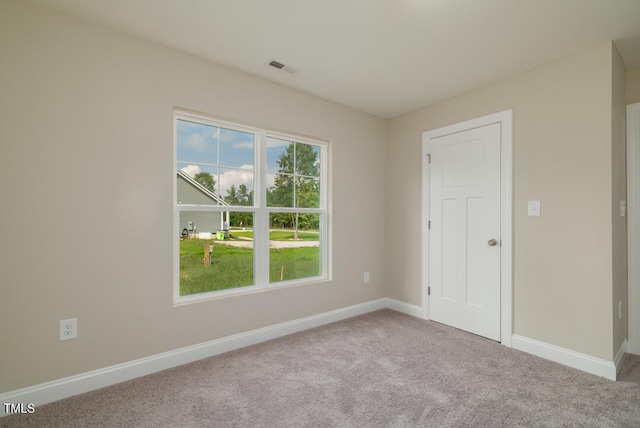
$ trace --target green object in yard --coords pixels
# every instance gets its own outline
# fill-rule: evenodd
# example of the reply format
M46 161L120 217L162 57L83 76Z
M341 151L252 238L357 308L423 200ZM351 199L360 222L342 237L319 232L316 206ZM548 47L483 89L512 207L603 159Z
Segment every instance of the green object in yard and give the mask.
M224 240L225 236L225 234L224 230L220 230L216 232L216 236L217 240Z

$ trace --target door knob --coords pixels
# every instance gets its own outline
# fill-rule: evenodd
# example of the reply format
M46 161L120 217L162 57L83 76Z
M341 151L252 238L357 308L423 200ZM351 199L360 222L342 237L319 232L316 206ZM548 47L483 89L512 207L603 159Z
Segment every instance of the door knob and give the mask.
M496 246L498 242L497 241L496 239L491 239L488 241L488 245L491 246Z

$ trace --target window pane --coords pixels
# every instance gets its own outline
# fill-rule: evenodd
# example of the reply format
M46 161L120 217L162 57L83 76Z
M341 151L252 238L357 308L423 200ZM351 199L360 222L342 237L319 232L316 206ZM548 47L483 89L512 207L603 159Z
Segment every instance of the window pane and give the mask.
M235 130L220 128L220 166L234 167L253 170L254 160L254 150L255 138L253 134Z
M320 165L320 147L301 143L296 143L295 147L296 169L295 167L296 174L315 177L319 177Z
M184 204L215 205L220 205L220 199L217 194L218 190L218 168L210 166L178 162L177 165L178 170L176 175L177 183L177 204Z
M296 203L295 208L320 208L320 181L319 179L303 177L297 177L295 193Z
M320 147L314 145L288 141L274 138L268 138L267 161L267 206L274 207L307 208L320 208Z
M270 283L320 276L321 272L320 239L319 227L320 223L320 214L292 213L270 213Z
M267 160L267 174L273 176L278 173L294 174L294 163L293 159L294 143L290 141L275 138L271 137L267 137L267 152L266 156Z
M292 175L282 174L277 174L274 179L273 186L267 189L267 206L274 207L293 207L294 193L293 184L294 180Z
M253 187L254 179L254 171L250 169L220 168L220 192L225 204L239 206L253 206L254 196Z
M253 233L253 213L247 213L229 212L231 224L240 215L244 220L244 226L236 228L223 229L228 223L225 213L210 211L205 212L193 211L181 211L180 216L180 296L253 285L254 278Z
M196 123L178 119L176 125L177 161L214 165L218 163L217 155L218 149L218 127Z
M323 181L325 162L326 144L305 139L304 144L292 136L269 137L270 131L231 124L216 123L214 119L202 119L184 112L175 112L175 168L174 172L176 193L175 210L179 244L175 248L174 266L180 270L175 273L174 294L178 303L184 300L179 296L190 296L221 290L249 291L307 279L315 280L326 277L322 269L326 264L327 249L320 246L326 239L325 231L320 229L320 224L326 220L326 185ZM266 225L268 220L270 225L268 253L266 244L254 253L254 223ZM269 274L255 278L256 255L262 259L257 261L258 273L269 263ZM265 207L256 202L255 191L267 202ZM258 162L256 158L259 153L263 163ZM195 299L187 297L184 302Z

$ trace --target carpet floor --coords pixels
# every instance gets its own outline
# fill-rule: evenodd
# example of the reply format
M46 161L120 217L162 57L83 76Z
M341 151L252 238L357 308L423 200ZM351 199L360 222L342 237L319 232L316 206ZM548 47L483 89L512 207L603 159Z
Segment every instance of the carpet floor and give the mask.
M610 381L503 346L498 343L430 321L426 321L390 310L381 310L263 343L38 407L35 413L0 418L1 427L640 427L640 357L628 356L620 376L632 381Z

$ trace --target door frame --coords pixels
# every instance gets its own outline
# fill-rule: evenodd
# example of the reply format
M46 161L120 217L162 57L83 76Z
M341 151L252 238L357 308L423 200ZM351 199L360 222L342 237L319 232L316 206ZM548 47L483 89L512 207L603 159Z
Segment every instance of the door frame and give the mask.
M636 263L640 255L640 187L639 183L640 179L640 103L627 105L627 196L628 282L628 351L633 354L640 354L640 297L640 266Z
M428 227L430 202L429 185L429 177L430 169L428 157L430 140L436 138L451 134L498 123L501 129L500 201L501 225L500 296L500 342L507 347L512 347L513 313L512 272L513 254L513 194L513 109L503 111L443 127L423 132L422 137L422 254L421 262L422 270L421 292L422 296L422 310L423 318L429 319L427 287L429 275L429 231Z

